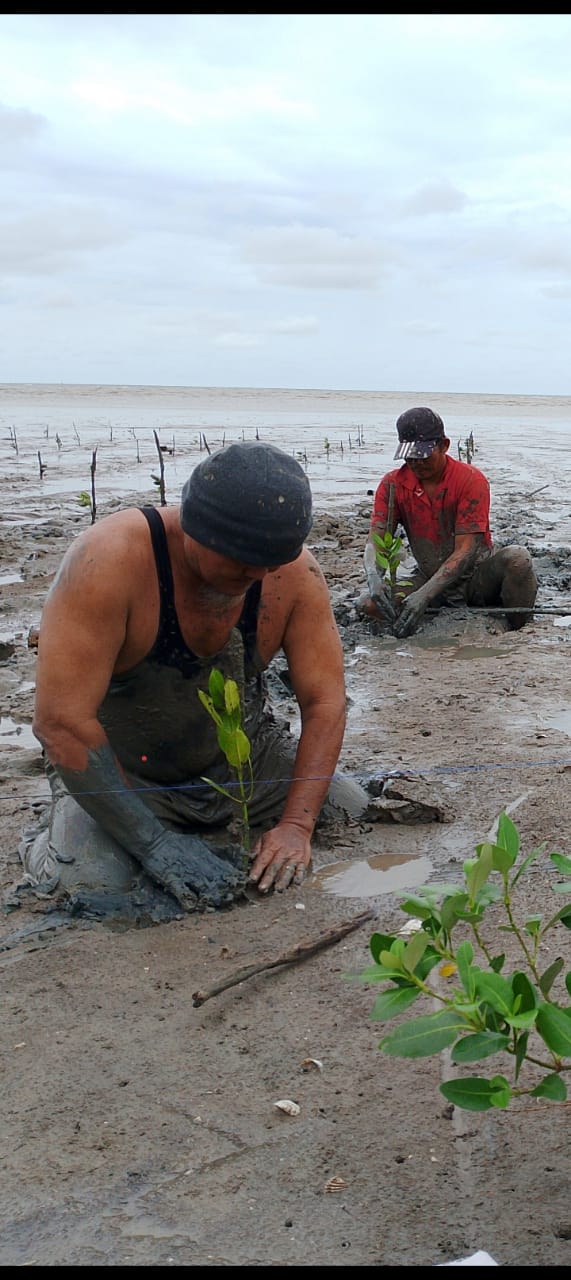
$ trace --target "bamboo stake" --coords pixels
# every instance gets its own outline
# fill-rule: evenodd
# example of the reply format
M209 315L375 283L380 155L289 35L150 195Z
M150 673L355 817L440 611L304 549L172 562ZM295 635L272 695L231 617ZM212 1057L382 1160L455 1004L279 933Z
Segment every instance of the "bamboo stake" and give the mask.
M386 527L389 533L392 535L394 534L393 522L394 518L394 502L395 486L392 481L389 486L388 512L387 513L387 523Z
M197 1008L216 995L258 974L279 966L302 961L322 949L332 945L376 916L376 909L371 908L331 929L315 940L300 944L272 960L265 960L242 969L204 990L193 993L192 998L193 1007Z

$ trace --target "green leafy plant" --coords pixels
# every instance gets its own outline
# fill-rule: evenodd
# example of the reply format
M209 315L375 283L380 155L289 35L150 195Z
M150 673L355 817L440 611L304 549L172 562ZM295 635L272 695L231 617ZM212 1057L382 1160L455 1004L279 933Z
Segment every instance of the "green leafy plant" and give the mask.
M241 813L241 842L247 853L250 848L249 814L248 805L253 796L254 782L251 761L251 747L249 739L242 726L242 711L239 690L235 680L225 678L218 668L213 668L209 675L208 694L204 690L198 689L199 699L216 725L218 743L229 765L236 773L238 795L204 775L201 779L238 805Z
M81 491L78 496L77 500L80 506L85 507L91 508L92 503L92 499L89 493L85 491Z
M409 937L376 933L369 939L373 963L357 977L368 983L389 982L376 998L371 1015L374 1021L385 1022L407 1011L424 996L441 1007L397 1026L380 1040L379 1049L389 1055L408 1058L426 1057L450 1048L451 1064L461 1067L504 1053L511 1061L511 1082L505 1074L462 1075L439 1085L445 1098L462 1109L477 1111L508 1107L512 1100L525 1094L562 1103L568 1094L563 1074L571 1070L571 1005L564 994L571 995L571 971L566 973L562 998L553 998L553 986L566 964L560 956L543 969L540 954L546 935L559 924L571 931L571 903L567 903L544 921L541 914L524 915L519 922L513 904L514 893L535 857L545 855L555 872L566 878L550 886L557 895L571 891L571 858L557 851L546 854L544 844L522 859L518 829L505 812L499 816L496 840L476 845L476 857L464 862L464 883L427 885L405 898L400 907L414 918L415 930ZM517 957L515 967L507 973L505 954L496 954L485 937L484 918L489 911L499 911L501 922L496 927L512 936ZM539 1082L524 1086L520 1080L523 1067L544 1073ZM475 953L484 963L475 963Z
M391 596L394 602L401 602L406 593L404 588L414 585L407 579L402 579L397 583L397 572L400 564L403 542L401 538L387 530L381 535L375 532L371 533L375 549L376 565L382 576L388 579L390 586Z

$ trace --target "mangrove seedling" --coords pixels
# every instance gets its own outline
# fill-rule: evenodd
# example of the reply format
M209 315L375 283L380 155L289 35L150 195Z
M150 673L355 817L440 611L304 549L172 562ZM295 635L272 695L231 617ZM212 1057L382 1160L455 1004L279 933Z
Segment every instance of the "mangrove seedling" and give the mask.
M403 588L413 586L409 579L401 579L397 584L397 572L400 564L403 542L401 538L386 530L382 535L375 532L372 533L372 540L374 544L376 565L382 577L388 579L390 587L391 597L395 603L401 602L406 593Z
M239 690L235 680L225 678L218 668L213 668L210 673L207 694L204 690L198 689L199 699L216 725L217 740L230 768L234 770L237 780L237 794L204 775L201 779L235 803L240 808L241 830L241 842L246 852L250 849L249 815L248 806L253 796L254 782L251 761L251 744L242 726L242 711Z
M418 1001L429 999L432 1010L398 1025L383 1036L378 1046L384 1054L406 1058L421 1058L449 1050L451 1064L461 1069L460 1075L439 1085L443 1096L462 1110L506 1109L512 1101L525 1095L561 1103L567 1099L564 1075L571 1070L571 972L565 973L556 996L553 989L566 964L558 955L545 966L542 960L546 937L558 926L571 931L571 901L547 916L527 912L524 905L519 919L513 901L533 860L542 855L560 879L550 886L555 895L571 892L571 857L556 851L546 854L544 844L521 858L519 831L505 811L499 816L496 838L476 845L476 857L465 861L463 883L426 885L404 898L400 907L411 916L414 927L395 934L374 933L369 942L373 963L357 977L367 983L388 983L377 996L370 1015L376 1022L386 1022L408 1011ZM508 966L505 953L496 953L486 927L493 922L500 933L511 934L516 959ZM487 1075L466 1074L466 1067L499 1055L508 1060L510 1076L494 1069Z

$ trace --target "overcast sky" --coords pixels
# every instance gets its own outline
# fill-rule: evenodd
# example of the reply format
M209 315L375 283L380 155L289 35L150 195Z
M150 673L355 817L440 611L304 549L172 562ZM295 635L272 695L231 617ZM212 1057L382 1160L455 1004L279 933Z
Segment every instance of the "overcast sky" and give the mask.
M3 14L0 20L0 382L61 382L570 395L571 217L571 15L394 14Z

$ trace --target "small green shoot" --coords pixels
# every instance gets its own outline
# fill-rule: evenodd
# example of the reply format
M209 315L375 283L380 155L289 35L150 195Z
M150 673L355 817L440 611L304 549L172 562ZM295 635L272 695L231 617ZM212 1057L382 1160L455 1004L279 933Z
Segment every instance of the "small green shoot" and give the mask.
M382 577L388 579L390 585L391 597L395 603L401 602L406 594L405 588L413 585L409 579L402 579L397 582L397 572L400 564L403 542L401 538L387 530L381 535L373 531L372 538L375 549L376 565Z
M242 845L248 854L250 847L250 837L248 805L253 796L254 782L251 761L251 744L242 726L242 711L239 690L235 680L225 678L218 668L212 668L209 678L208 692L198 689L199 699L216 725L218 743L229 765L236 773L238 788L237 795L204 775L203 780L240 807Z

